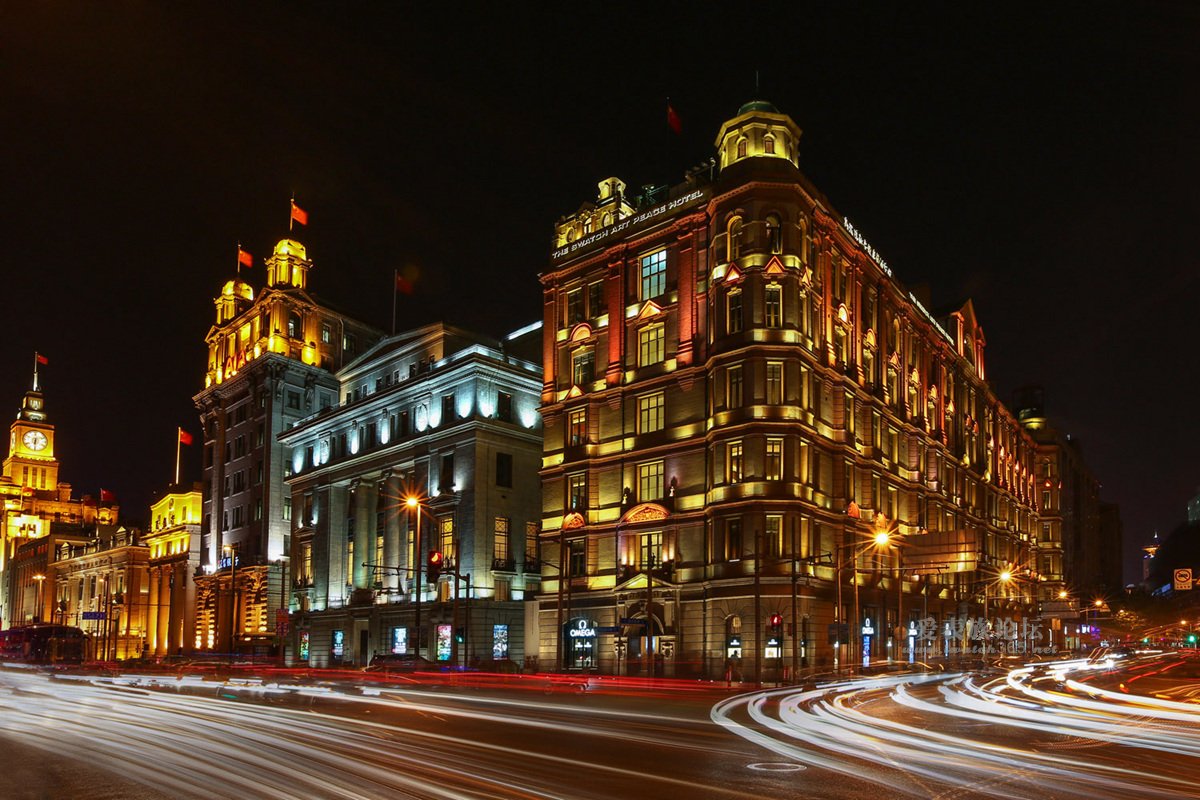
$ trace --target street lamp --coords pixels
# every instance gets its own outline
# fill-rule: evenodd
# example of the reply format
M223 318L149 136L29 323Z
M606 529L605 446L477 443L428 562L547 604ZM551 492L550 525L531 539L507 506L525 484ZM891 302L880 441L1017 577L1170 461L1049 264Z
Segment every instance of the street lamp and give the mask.
M983 606L984 616L983 643L982 657L985 661L987 656L989 629L988 612L988 590L989 584L984 584L984 602ZM1013 575L1010 569L1005 569L998 574L996 583L1004 587L1013 581Z
M414 538L415 552L412 557L412 566L414 577L415 615L415 654L420 657L422 639L421 618L421 583L423 566L422 551L421 510L422 504L418 496L411 494L405 497L404 502L406 507L415 513L415 529Z
M42 599L42 592L43 584L46 578L44 574L39 573L33 575L32 579L37 582L36 603L33 621L36 623L41 621Z

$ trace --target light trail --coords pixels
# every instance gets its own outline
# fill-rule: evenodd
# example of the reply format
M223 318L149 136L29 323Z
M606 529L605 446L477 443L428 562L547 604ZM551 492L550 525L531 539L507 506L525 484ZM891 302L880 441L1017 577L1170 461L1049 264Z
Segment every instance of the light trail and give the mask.
M1195 798L1194 772L1200 752L1200 706L1190 702L1137 695L1097 686L1084 678L1112 665L1078 661L1016 668L1000 679L981 681L963 674L895 675L834 683L803 691L788 687L746 694L718 703L710 713L714 722L757 745L803 764L871 781L901 795L948 798L971 797ZM1062 691L1039 688L1046 683L1062 687Z

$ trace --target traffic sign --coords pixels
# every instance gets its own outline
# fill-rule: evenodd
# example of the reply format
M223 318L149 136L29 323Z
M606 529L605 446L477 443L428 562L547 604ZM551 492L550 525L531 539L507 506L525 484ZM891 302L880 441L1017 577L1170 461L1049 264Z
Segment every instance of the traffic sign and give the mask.
M633 618L620 618L620 625L631 625L646 626L647 622L643 619Z
M1182 568L1174 570L1174 591L1187 591L1193 589L1193 574L1191 568Z
M615 634L621 632L621 628L618 626L599 626L595 628L596 634Z
M89 620L104 620L107 614L103 611L84 611L81 615L82 619L86 621Z

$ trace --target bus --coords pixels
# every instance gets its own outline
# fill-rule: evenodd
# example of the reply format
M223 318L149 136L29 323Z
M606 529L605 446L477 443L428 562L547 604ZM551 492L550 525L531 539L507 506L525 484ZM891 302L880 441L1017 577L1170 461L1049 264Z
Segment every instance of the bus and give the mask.
M0 662L17 662L43 664L80 664L83 660L87 636L80 628L62 625L36 623L0 631Z

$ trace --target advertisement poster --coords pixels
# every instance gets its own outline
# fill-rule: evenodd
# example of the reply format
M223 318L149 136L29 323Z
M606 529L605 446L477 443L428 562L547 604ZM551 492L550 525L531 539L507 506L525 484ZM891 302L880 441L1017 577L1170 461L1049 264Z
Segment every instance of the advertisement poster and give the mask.
M493 627L493 660L507 660L509 651L509 626L506 624L495 624Z
M436 659L439 661L449 661L452 653L452 625L437 625L436 628L437 639L436 644Z
M407 628L403 627L393 627L392 632L391 654L407 654Z

